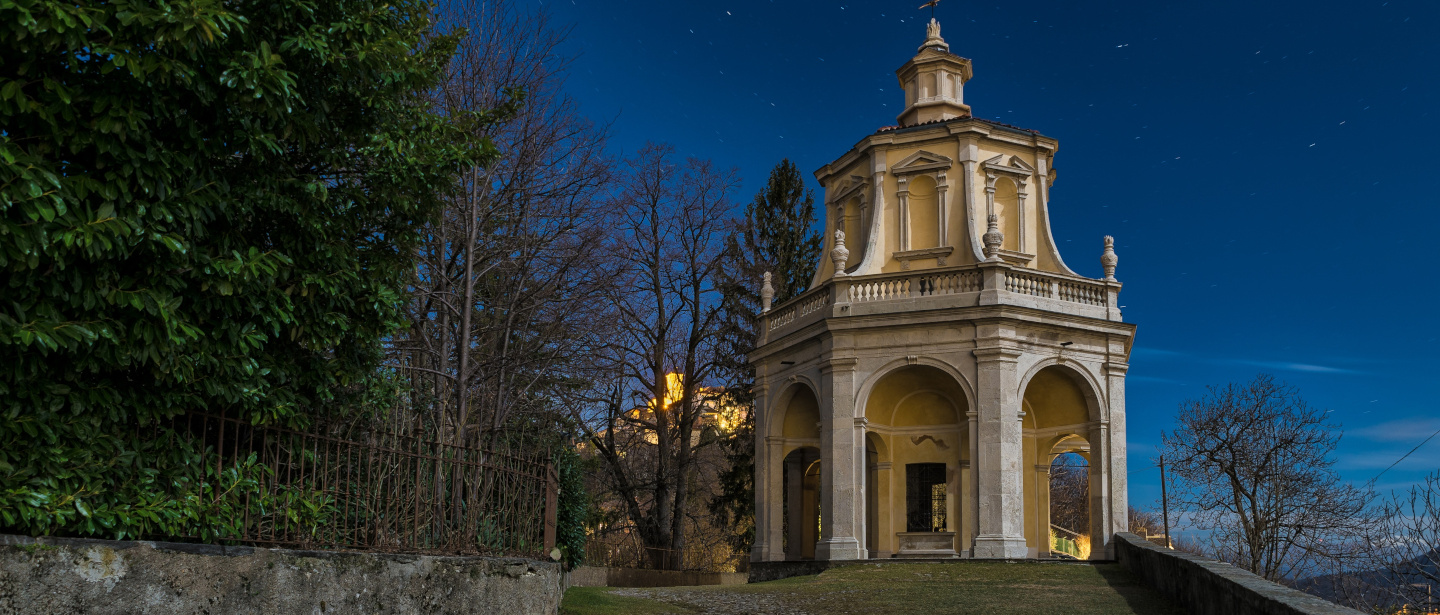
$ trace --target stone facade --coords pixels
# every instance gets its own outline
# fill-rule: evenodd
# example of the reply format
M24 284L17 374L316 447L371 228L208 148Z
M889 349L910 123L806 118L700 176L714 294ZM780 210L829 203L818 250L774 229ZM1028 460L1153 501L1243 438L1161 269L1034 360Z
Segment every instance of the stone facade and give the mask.
M1101 259L1106 279L1085 279L1065 265L1051 235L1048 210L1057 141L1028 130L973 118L961 95L971 75L971 61L951 54L933 19L919 54L896 72L907 98L900 126L881 129L815 173L825 192L826 247L809 292L772 307L767 295L753 362L757 370L756 466L757 534L752 561L843 560L897 556L1001 558L1043 557L1049 553L1048 472L1054 457L1076 451L1090 464L1090 528L1072 528L1092 536L1094 559L1112 559L1111 535L1126 529L1124 381L1135 327L1121 320L1112 241L1107 237Z

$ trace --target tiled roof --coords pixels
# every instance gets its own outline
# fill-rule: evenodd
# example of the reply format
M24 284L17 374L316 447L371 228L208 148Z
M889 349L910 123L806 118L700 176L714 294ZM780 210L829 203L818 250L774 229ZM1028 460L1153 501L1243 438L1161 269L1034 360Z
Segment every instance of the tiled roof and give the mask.
M998 121L969 116L961 118L941 119L933 120L910 126L885 126L877 129L876 134L880 133L897 130L904 128L906 129L935 124L964 120L974 119L988 124L1023 132L1037 134L1041 134L1037 130L1010 125Z

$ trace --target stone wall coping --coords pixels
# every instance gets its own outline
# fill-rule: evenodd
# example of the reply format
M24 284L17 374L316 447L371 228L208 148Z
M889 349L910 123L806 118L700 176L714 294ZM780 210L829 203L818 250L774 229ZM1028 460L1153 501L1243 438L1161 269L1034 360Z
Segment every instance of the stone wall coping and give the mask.
M318 559L339 559L357 556L365 556L400 563L412 563L427 558L460 564L471 562L487 561L505 564L521 564L560 567L556 563L521 557L396 553L344 550L308 550L243 546L229 546L200 543L136 540L114 540L94 538L41 536L37 537L18 535L0 534L0 546L39 546L81 548L103 547L118 551L144 546L160 552L227 557L244 557L263 551L285 556Z
M1250 572L1223 562L1167 548L1128 532L1116 534L1116 558L1145 582L1196 615L1227 613L1238 615L1361 615L1360 611L1344 607L1289 587L1269 581ZM1165 573L1159 565L1166 562L1177 566L1182 574L1156 578Z

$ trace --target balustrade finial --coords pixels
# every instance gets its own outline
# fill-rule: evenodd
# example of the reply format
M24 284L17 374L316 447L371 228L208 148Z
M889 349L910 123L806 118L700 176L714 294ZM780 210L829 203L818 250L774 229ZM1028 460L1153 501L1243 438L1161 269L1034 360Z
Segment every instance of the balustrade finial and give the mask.
M1004 235L1000 231L998 227L998 216L994 214L989 214L987 221L987 232L983 235L982 239L984 246L984 252L987 262L1001 262L999 255L1000 248L1003 243Z
M765 271L763 277L763 283L760 290L762 313L767 313L771 310L771 305L774 295L774 290L771 283L772 277L771 271Z
M834 263L835 269L834 277L843 277L847 275L845 271L847 264L849 252L845 245L845 234L843 230L836 230L835 235L835 247L831 252L831 257Z
M1118 263L1118 257L1114 250L1114 240L1112 236L1104 236L1104 251L1101 258L1101 262L1105 273L1105 281L1113 282L1118 281L1114 276L1115 269Z

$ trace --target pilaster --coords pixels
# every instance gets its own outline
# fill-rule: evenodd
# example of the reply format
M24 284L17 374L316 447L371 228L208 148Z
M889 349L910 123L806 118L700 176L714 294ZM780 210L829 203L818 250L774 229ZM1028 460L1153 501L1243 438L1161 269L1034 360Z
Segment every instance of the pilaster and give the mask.
M1042 463L1034 465L1036 492L1035 497L1037 509L1037 557L1047 557L1051 553L1050 528L1051 523L1050 512L1050 477L1051 465Z
M1018 559L1027 557L1027 547L1024 535L1024 504L1022 466L1023 443L1021 398L1018 389L1018 358L1022 355L1018 349L996 346L973 350L978 365L977 392L979 411L979 444L980 458L986 460L979 470L979 534L976 541L975 558Z
M880 558L888 558L896 551L893 543L896 530L892 513L894 502L892 498L892 462L885 461L875 464L876 497L878 502L875 521L876 552L871 555Z
M851 357L838 357L830 360L823 370L821 403L822 419L821 448L823 461L821 465L821 537L815 556L817 560L850 560L862 558L863 550L857 538L857 504L860 499L859 481L855 475L856 461L855 422L855 370L858 359Z
M756 457L754 467L756 537L751 552L751 561L769 561L780 558L781 533L778 511L781 502L779 476L781 460L774 450L779 444L779 438L769 437L768 430L762 427L769 424L773 410L768 404L769 388L761 381L752 390L755 405L753 419L755 424L753 449ZM762 318L759 325L764 328L765 322Z
M1128 475L1126 437L1125 377L1128 371L1128 364L1119 362L1105 363L1104 370L1107 390L1106 394L1107 400L1106 433L1109 464L1108 498L1109 510L1109 530L1105 534L1107 539L1105 551L1108 558L1113 558L1113 545L1110 541L1115 533L1128 531Z

